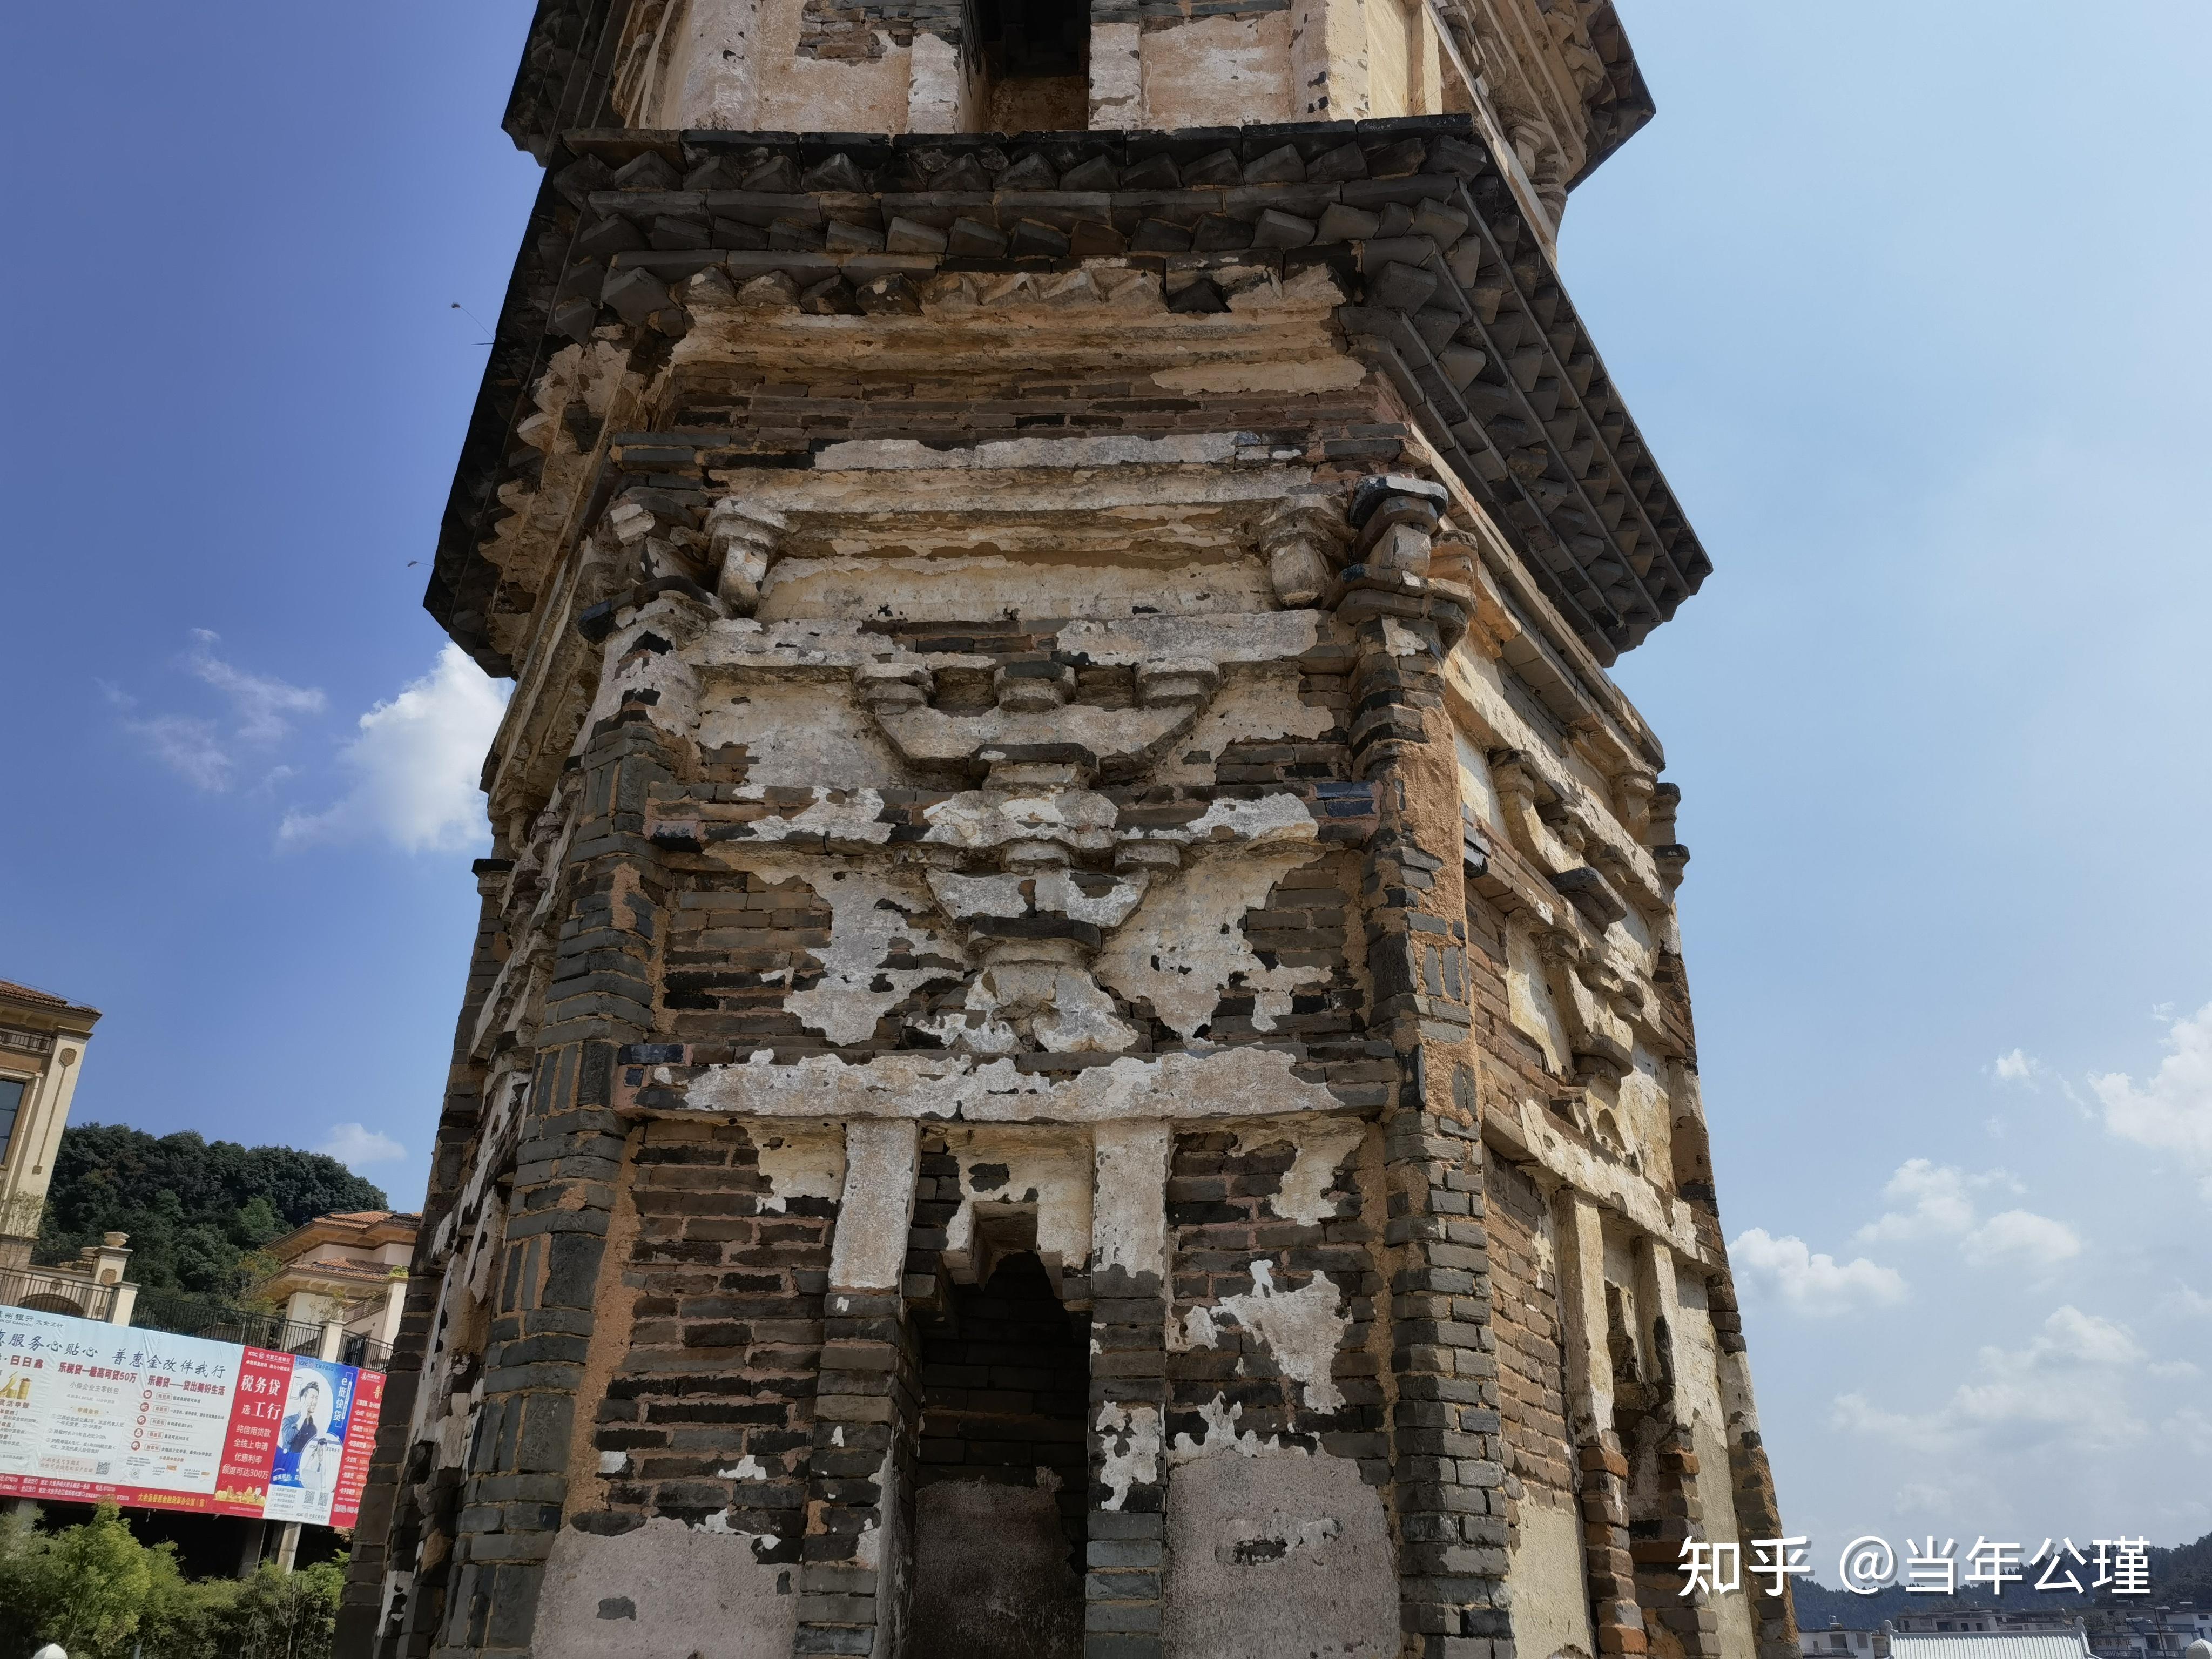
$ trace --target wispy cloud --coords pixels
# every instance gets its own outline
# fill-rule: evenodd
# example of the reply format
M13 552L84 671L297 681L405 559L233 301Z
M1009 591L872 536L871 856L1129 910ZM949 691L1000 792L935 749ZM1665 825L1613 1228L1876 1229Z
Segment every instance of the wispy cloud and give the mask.
M234 786L247 760L257 751L265 751L289 733L295 720L322 713L327 705L324 692L240 668L216 653L220 636L209 629L193 629L191 647L180 662L185 672L221 694L229 706L228 719L172 711L124 720L124 728L137 738L155 760L205 793L224 793ZM98 683L108 702L126 714L137 707L138 698L104 681Z
M1793 1311L1813 1317L1832 1316L1902 1302L1908 1293L1905 1279L1894 1270L1863 1257L1840 1263L1830 1254L1812 1252L1803 1240L1795 1236L1773 1237L1755 1227L1739 1236L1729 1246L1731 1259L1739 1276L1771 1292Z
M319 811L292 811L278 828L279 844L289 847L379 835L407 851L449 850L471 845L484 830L483 797L477 785L482 762L504 710L507 691L485 676L458 647L446 646L428 672L359 717L359 734L340 751L340 766L353 775L352 787L342 799Z
M1833 1421L1839 1429L1933 1456L1957 1456L1969 1465L1977 1457L2064 1438L2076 1450L2104 1449L2139 1440L2147 1428L2128 1406L2129 1381L2148 1363L2148 1355L2127 1328L2067 1304L2054 1310L2034 1337L2021 1349L1985 1346L1978 1352L1976 1376L1959 1385L1948 1402L1931 1413L1887 1411L1858 1393L1847 1394L1836 1400Z
M335 1158L357 1172L368 1166L403 1160L408 1156L405 1147L395 1139L356 1121L336 1124L318 1151Z
M2165 1043L2166 1052L2156 1072L2139 1085L2124 1072L2093 1076L2089 1084L2102 1108L2105 1127L2117 1137L2176 1157L2185 1168L2199 1177L2205 1196L2212 1199L2212 1003L2194 1013L2172 1021Z
M258 744L270 744L286 734L294 718L322 713L327 705L325 695L319 689L297 687L277 678L242 670L213 654L220 636L207 629L192 630L193 647L185 664L195 676L226 696L234 705L239 740Z

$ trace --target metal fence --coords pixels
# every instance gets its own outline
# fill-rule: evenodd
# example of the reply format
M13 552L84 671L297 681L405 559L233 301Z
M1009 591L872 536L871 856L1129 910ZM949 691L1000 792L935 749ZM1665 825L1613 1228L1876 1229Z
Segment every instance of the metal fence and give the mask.
M105 1322L112 1313L117 1286L95 1284L44 1269L30 1267L0 1271L0 1304Z
M287 1320L278 1312L252 1310L177 1291L140 1287L130 1313L131 1327L313 1356L319 1352L325 1328L319 1323ZM113 1312L118 1289L35 1268L0 1271L0 1303L106 1322ZM340 1340L338 1362L379 1371L388 1368L392 1346L362 1334L348 1334Z
M141 1288L131 1312L131 1324L139 1328L293 1352L315 1353L322 1339L321 1325L287 1320L278 1312L252 1310L173 1291Z
M392 1345L362 1335L349 1334L343 1341L340 1355L341 1363L368 1370L381 1371L388 1370Z

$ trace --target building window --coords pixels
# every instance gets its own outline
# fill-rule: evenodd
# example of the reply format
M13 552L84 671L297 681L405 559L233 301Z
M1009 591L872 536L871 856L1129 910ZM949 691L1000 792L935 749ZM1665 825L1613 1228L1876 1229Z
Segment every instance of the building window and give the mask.
M3 1162L12 1144L12 1135L28 1085L28 1080L0 1077L0 1162Z

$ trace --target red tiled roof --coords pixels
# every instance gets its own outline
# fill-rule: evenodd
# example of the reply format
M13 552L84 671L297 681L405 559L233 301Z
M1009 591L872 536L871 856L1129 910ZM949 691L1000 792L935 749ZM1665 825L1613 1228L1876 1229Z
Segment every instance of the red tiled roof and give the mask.
M53 994L21 983L0 980L0 997L19 1001L96 1014L99 1011L86 1005L77 1005Z

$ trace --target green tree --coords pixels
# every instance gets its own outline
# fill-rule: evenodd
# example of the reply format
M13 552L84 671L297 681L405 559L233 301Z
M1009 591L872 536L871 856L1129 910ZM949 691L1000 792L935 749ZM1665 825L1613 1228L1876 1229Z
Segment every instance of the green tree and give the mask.
M57 1642L76 1659L125 1659L145 1606L157 1583L179 1579L172 1548L149 1550L137 1540L112 1503L100 1504L92 1520L19 1551L15 1565L15 1597L36 1640Z
M90 1522L47 1536L15 1515L0 1517L0 1654L25 1656L46 1641L58 1643L76 1659L129 1659L136 1649L151 1659L330 1659L344 1571L344 1557L289 1574L266 1565L244 1583L228 1579L186 1580L178 1568L173 1546L145 1547L135 1537L114 1505L106 1504Z
M344 1571L343 1558L287 1574L264 1564L252 1579L240 1585L228 1623L229 1651L242 1659L322 1659L331 1649Z
M249 1147L186 1132L158 1138L125 1125L82 1124L64 1130L36 1248L40 1261L66 1261L112 1230L131 1235L131 1278L147 1288L228 1299L246 1293L265 1274L264 1265L248 1259L272 1239L322 1212L388 1207L385 1193L325 1155L282 1146Z

